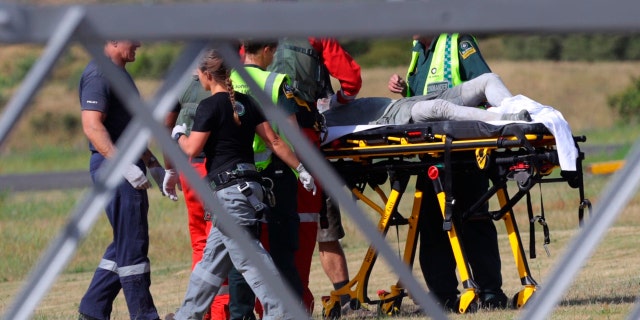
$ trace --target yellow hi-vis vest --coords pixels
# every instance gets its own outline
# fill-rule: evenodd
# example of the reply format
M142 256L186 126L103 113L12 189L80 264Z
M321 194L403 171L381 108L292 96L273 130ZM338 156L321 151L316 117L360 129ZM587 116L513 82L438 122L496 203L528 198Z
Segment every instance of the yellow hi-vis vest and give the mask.
M270 95L273 103L277 106L278 102L279 90L283 82L288 80L287 75L266 71L256 67L244 67L247 72L258 85L262 89ZM266 145L262 139L256 134L253 141L254 159L256 167L259 171L264 170L271 162L272 151L266 147ZM241 93L253 96L249 87L239 74L234 69L230 75L234 90ZM277 128L273 128L277 133Z
M413 92L424 95L434 92L440 92L457 85L463 82L460 77L460 71L458 48L458 33L450 34L442 33L438 38L431 57L431 61L427 78L423 88L414 88ZM406 79L413 72L416 67L419 58L420 52L413 51L411 60ZM414 40L413 45L416 45L417 40Z

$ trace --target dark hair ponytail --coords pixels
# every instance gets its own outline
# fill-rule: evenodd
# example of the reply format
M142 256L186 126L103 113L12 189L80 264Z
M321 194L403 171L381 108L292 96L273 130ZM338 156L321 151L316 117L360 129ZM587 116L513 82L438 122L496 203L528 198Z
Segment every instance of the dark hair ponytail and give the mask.
M234 113L234 121L239 127L241 123L237 109L234 92L230 76L230 69L225 64L223 58L217 50L211 49L205 55L202 60L199 67L201 71L210 73L214 81L220 84L224 84L226 86Z

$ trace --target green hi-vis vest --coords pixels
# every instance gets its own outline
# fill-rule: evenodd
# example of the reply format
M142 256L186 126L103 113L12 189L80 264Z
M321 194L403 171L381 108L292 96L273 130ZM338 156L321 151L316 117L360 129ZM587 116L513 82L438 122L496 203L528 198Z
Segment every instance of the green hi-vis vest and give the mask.
M262 70L256 67L245 67L245 69L252 78L263 90L271 95L272 102L277 106L278 102L279 90L283 82L288 80L286 75ZM262 139L256 134L253 141L254 159L256 167L259 171L264 170L271 162L272 151L266 147L266 145ZM233 70L230 76L234 90L241 93L253 96L249 87L247 84L235 70ZM277 132L277 128L273 129Z
M424 95L435 92L440 92L457 85L463 82L460 77L460 70L458 50L458 33L452 34L442 34L439 36L434 49L432 53L432 57L427 78L423 88L413 88L413 92ZM414 49L407 75L407 80L416 67L421 52ZM414 40L413 45L416 47L417 40ZM409 89L406 93L409 94Z

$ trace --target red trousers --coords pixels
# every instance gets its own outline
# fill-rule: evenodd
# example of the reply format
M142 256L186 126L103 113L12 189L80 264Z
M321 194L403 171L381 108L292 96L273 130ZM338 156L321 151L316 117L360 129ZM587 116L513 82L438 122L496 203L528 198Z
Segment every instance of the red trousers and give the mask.
M316 180L316 184L317 188L315 196L306 190L300 182L298 182L297 203L298 213L300 216L299 241L299 247L295 254L295 263L301 279L304 289L303 300L308 311L312 314L314 306L314 298L309 288L309 281L312 258L315 250L317 232L318 228L318 216L322 206L322 188ZM307 136L311 143L319 147L320 145L320 136L314 129L302 128L303 133Z
M188 226L191 239L192 253L192 269L201 260L211 226L211 222L204 220L205 211L201 201L195 190L191 188L183 175L180 175L180 180L188 214ZM221 294L216 296L211 306L210 315L210 320L227 320L231 317L228 309L229 299L229 294ZM191 161L193 167L203 178L206 174L206 171L204 159L200 162Z

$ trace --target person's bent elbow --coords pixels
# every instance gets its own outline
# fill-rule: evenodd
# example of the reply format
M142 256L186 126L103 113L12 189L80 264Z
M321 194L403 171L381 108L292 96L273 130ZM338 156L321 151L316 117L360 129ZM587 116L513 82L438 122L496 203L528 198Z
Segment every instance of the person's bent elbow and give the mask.
M278 148L282 147L283 141L280 137L279 135L275 135L272 139L267 142L268 147L273 151L275 152L275 150L280 149Z

